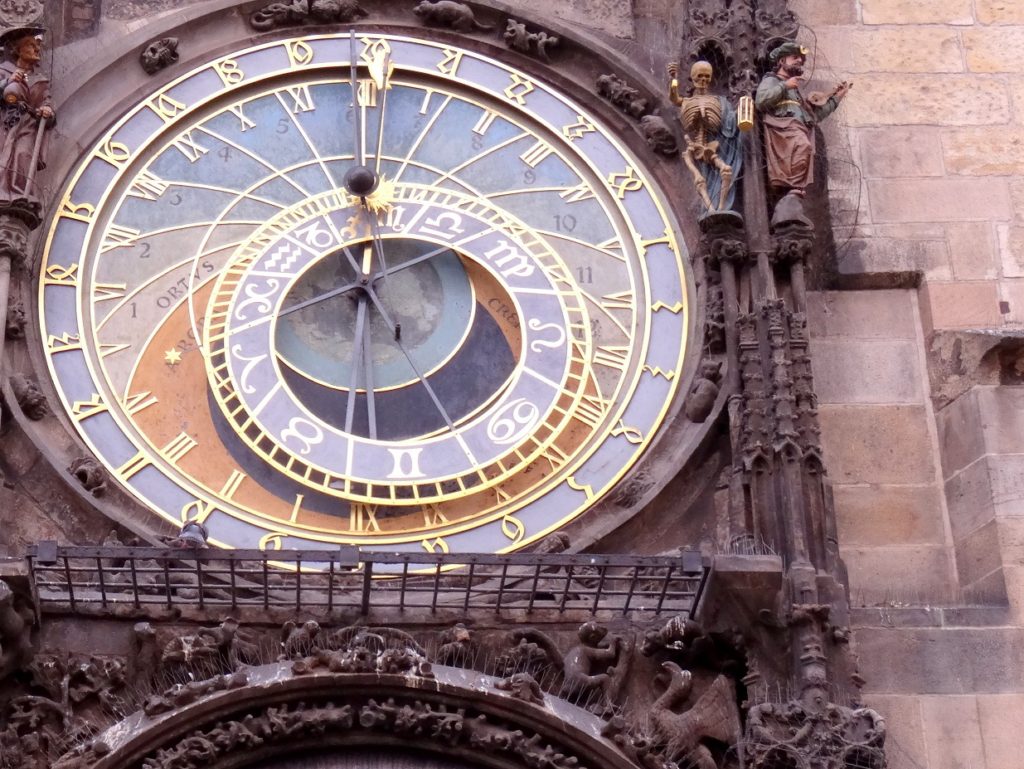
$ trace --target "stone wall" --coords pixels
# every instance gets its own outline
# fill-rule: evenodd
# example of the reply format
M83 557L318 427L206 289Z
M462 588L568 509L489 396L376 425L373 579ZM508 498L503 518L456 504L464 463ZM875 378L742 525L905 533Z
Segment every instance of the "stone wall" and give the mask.
M1019 351L1009 355L1010 372L982 354L998 343L1017 351L1024 324L1024 92L1024 2L1013 0L794 0L791 4L806 25L804 42L817 50L816 79L851 78L856 84L839 113L823 126L829 154L829 178L839 286L901 287L892 290L830 292L816 296L813 319L815 365L829 469L834 482L843 556L848 562L867 703L888 715L891 765L897 769L1015 769L1022 765L1016 738L1024 724L1024 390L1018 384Z

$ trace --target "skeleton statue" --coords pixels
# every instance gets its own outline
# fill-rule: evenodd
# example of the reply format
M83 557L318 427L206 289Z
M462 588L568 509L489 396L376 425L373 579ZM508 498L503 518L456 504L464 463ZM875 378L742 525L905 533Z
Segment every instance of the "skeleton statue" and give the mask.
M690 77L693 88L693 95L681 97L679 91L678 64L672 62L668 68L670 83L669 99L680 108L680 118L685 134L686 146L682 153L684 162L691 173L700 198L708 211L725 211L731 208L733 197L733 180L739 176L741 160L739 141L739 129L736 112L725 98L709 93L714 69L708 61L696 61L691 68Z

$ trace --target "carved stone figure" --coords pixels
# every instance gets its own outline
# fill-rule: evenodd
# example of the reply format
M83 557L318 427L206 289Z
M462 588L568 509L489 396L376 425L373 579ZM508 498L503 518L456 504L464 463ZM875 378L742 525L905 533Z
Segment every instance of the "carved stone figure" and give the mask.
M667 123L662 117L654 115L645 115L640 121L642 131L649 147L654 151L665 156L675 156L679 150L678 143Z
M84 489L96 497L100 497L106 492L108 475L105 469L93 457L83 456L75 459L68 468L69 472L80 482Z
M161 70L176 63L179 59L178 48L178 38L168 37L153 41L146 46L140 54L140 63L143 69L147 74L152 75Z
M703 423L711 413L720 391L719 384L721 380L721 361L705 360L701 363L700 373L694 383L686 403L685 413L690 422Z
M668 688L649 709L649 718L657 741L667 747L670 759L685 757L688 763L697 769L717 769L709 743L725 747L737 744L741 737L741 726L734 683L724 675L719 675L689 709L681 713L674 712L673 708L690 695L693 684L691 673L672 662L663 662L662 666L670 675Z
M769 63L772 69L760 82L755 97L755 107L763 114L765 152L770 186L780 193L790 192L803 197L806 187L813 182L813 160L815 148L814 126L833 113L852 86L851 82L840 83L829 95L811 94L804 98L799 89L808 50L792 41L787 41L772 50L769 56Z
M476 31L492 31L494 27L477 22L472 8L464 3L447 0L422 0L413 8L414 12L424 23L435 26L448 28L458 32L465 33Z
M21 27L9 30L0 36L0 46L4 47L6 59L0 66L0 83L3 89L3 102L0 106L0 128L3 138L0 148L0 200L11 201L35 197L34 190L30 189L36 170L44 169L47 150L47 132L55 123L55 114L50 100L49 79L35 71L41 59L41 35L44 30L39 27Z
M23 302L16 301L9 304L7 311L5 334L7 339L20 339L24 338L25 332L26 319Z
M162 694L148 697L142 706L145 714L151 717L177 709L193 703L202 698L221 691L241 688L248 685L248 675L244 672L237 672L230 675L221 675L202 681L193 681L183 684L176 684Z
M603 711L611 702L614 696L611 685L616 672L615 664L619 661L621 639L615 635L607 644L604 640L608 632L606 628L594 622L586 622L577 630L580 643L573 647L564 656L564 667L563 693L576 698L589 697L595 693L599 693L599 699L595 704L598 711Z
M545 705L544 694L538 682L529 673L518 673L498 681L494 685L496 689L507 691L515 698L531 704Z
M438 664L460 667L465 667L470 665L475 655L472 632L462 623L458 623L442 633L436 657Z
M700 199L709 211L722 211L730 209L734 196L732 191L733 179L739 174L741 159L738 124L735 111L726 98L709 93L714 71L707 61L697 61L691 67L690 78L693 88L693 94L684 98L679 95L678 65L672 62L668 69L670 83L669 98L680 110L680 118L685 136L686 146L683 152L683 160L691 174Z
M238 620L228 617L217 627L200 629L193 635L176 637L166 644L161 655L161 665L165 667L177 665L187 668L202 662L221 662L233 668L239 665L256 662L259 658L258 646L251 636L240 630Z
M503 38L508 48L527 54L535 54L540 58L546 61L550 60L548 50L558 46L560 39L543 31L535 33L529 32L525 24L509 17Z
M563 661L557 646L549 636L533 627L512 631L509 635L510 648L496 658L496 668L499 675L509 676L517 672L528 672L535 676L541 676L553 672L562 673Z
M16 402L26 416L33 421L37 421L45 417L50 411L45 397L34 380L21 374L15 374L10 378L10 383Z
M630 86L623 80L614 75L608 74L597 77L597 89L599 94L627 114L638 120L649 111L648 99L644 98L639 90Z
M320 626L316 621L308 620L300 625L292 621L286 622L282 629L281 637L282 653L279 659L284 660L289 660L308 655L313 651L315 640L320 632Z
M268 31L275 28L302 23L308 14L308 5L306 0L295 0L290 3L279 2L271 3L252 13L249 18L250 24L256 31Z
M32 655L31 630L34 620L32 611L27 607L19 606L17 596L5 581L0 580L0 678L4 677L18 668L30 659Z

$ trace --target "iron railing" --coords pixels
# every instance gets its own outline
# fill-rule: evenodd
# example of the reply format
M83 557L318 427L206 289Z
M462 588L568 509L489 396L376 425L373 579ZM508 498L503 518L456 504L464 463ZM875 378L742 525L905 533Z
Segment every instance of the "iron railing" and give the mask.
M182 607L286 609L327 612L357 609L365 616L373 609L412 610L510 611L515 610L599 613L693 614L708 576L699 553L688 551L676 556L653 556L521 553L511 554L437 554L363 551L353 547L313 551L283 551L60 546L44 541L29 548L27 557L35 594L41 612L100 612Z

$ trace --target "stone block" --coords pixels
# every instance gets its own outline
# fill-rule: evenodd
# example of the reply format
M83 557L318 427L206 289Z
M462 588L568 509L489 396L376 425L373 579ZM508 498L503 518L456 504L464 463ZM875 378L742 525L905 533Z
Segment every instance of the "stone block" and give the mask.
M987 769L1019 769L1021 765L1020 737L1024 726L1024 694L979 695L977 699L980 727Z
M926 127L909 127L895 126L883 128L864 128L857 131L860 148L862 171L867 178L886 177L944 176L943 154L940 130Z
M894 544L943 544L945 539L944 518L939 489L933 485L915 486L893 486L887 485L855 486L837 485L833 489L841 548L845 552L846 548L859 546L874 547Z
M829 337L904 339L917 339L917 320L913 302L914 291L910 290L894 290L827 292L811 292L808 297L808 316L812 338Z
M993 454L1024 454L1024 388L1008 386L977 386L974 391L978 406L978 411L988 453Z
M942 137L942 156L945 167L950 173L970 175L1013 175L1018 173L1024 161L1024 130L1016 126L1008 127L1002 126L998 128L966 128L947 130Z
M950 223L947 227L949 252L954 278L961 280L992 279L998 277L999 251L996 244L996 229L990 222L971 222L969 223Z
M850 24L854 24L858 22L857 5L856 0L833 0L827 3L823 3L818 0L790 0L789 7L797 16L802 23L811 27Z
M861 5L864 24L936 24L969 25L973 23L972 0L932 0L926 3L915 0L862 0Z
M1011 613L1018 625L1024 622L1024 567L1008 565L1003 569L1007 594Z
M1009 187L1014 221L1019 223L1024 222L1024 178L1019 177L1010 180ZM1021 99L1014 102L1021 105L1024 100L1024 88L1021 89Z
M1024 455L1015 454L1011 455L996 455L987 457L987 461L991 483L994 512L997 518L1005 518L1024 517Z
M1024 324L1024 278L1008 278L1001 281L999 285L1000 293L1000 298L1005 304L1005 310L1002 314L1003 322L1011 324Z
M1003 179L945 178L946 179L871 180L867 182L872 219L875 223L898 222L930 222L1007 220L1012 216L1008 188Z
M852 73L882 72L893 73L907 72L911 73L964 72L964 67L957 31L935 25L918 27L907 26L873 29L858 29L849 32L846 42L852 55Z
M536 12L540 14L553 14L562 20L599 30L614 37L627 38L634 38L633 15L633 1L624 2L617 0L567 0L557 3L552 3L548 0L519 0L518 4L523 10Z
M921 291L922 317L925 333L930 334L933 330L990 328L1001 325L1002 317L1000 312L998 284L994 281L954 282L947 283L932 281L924 284Z
M1001 518L996 521L998 531L1001 560L1003 565L1024 566L1024 517L1013 517L1011 518Z
M929 769L968 769L973 766L980 769L984 766L983 747L976 696L924 697L920 700L925 741L927 748Z
M962 31L967 66L969 71L985 73L1004 72L1019 72L1024 66L1024 27L981 28L976 27Z
M943 474L943 478L947 480L976 461L987 452L984 429L981 423L977 399L977 388L973 388L936 413L936 421Z
M1024 630L1015 627L890 629L874 627L859 627L855 633L861 669L867 680L865 693L915 694L1014 693L1024 691Z
M999 569L1002 564L998 527L996 520L991 520L956 542L954 550L960 583L966 587L978 582Z
M820 410L824 451L833 481L837 483L921 484L935 482L936 470L932 457L932 446L928 431L928 415L923 406L824 405Z
M852 600L856 603L860 602L873 603L879 601L902 603L923 603L951 596L955 582L946 548L941 545L909 545L882 547L842 547L842 557L848 568Z
M886 755L888 769L918 769L927 765L927 753L923 731L923 722L919 697L894 695L870 695L863 698L865 706L875 709L886 719L887 731Z
M954 74L865 74L857 76L855 85L844 101L837 118L853 126L884 126L895 121L902 125L946 125L950 126L1001 125L1010 121L1010 102L1007 84L1000 78L991 76Z
M950 263L948 246L944 238L923 240L871 236L850 238L837 249L836 260L839 273L844 276L857 276L917 272L932 280L950 280L953 276Z
M978 23L986 24L1024 24L1024 6L1017 0L975 0L975 5Z
M946 496L951 528L955 540L961 540L971 533L995 518L995 509L992 496L992 486L987 458L982 457L954 475L945 484Z
M1016 225L998 225L1000 265L1003 277L1011 278L1018 277L1024 277L1024 227Z
M915 343L908 340L869 340L844 338L840 339L817 339L812 342L811 349L816 389L820 403L846 404L859 403L922 403L924 397L919 357Z

